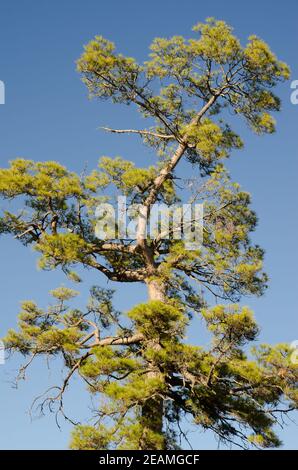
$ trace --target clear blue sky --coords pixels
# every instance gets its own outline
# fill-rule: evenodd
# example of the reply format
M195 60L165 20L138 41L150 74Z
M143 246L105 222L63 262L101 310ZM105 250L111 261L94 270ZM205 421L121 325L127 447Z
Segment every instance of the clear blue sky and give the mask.
M19 156L36 160L58 160L73 170L81 171L86 164L92 169L101 155L121 155L144 165L153 158L141 149L138 139L117 137L101 133L97 129L99 125L126 126L128 122L137 125L137 115L130 108L118 108L108 103L88 102L86 91L75 70L75 63L85 43L97 33L115 41L119 50L142 61L146 58L148 46L154 36L190 35L193 24L211 16L229 22L243 41L251 34L256 34L266 40L277 54L291 66L293 79L298 79L297 47L298 33L297 27L298 5L296 0L277 2L266 0L235 1L165 0L136 1L62 0L2 0L0 12L0 79L6 83L6 104L0 107L0 166L7 166L8 161ZM290 104L290 83L280 86L279 93L283 100L282 112L278 116L278 132L273 136L259 138L242 129L246 149L234 155L229 165L234 179L238 180L253 196L253 205L261 220L254 239L266 249L266 268L271 278L270 287L264 298L244 300L254 308L262 330L260 340L267 342L289 342L298 339L297 306L296 294L298 289L296 267L298 263L297 236L297 129L298 107ZM37 363L29 372L28 380L16 390L10 385L19 361L15 359L0 367L0 449L62 449L67 447L70 427L63 423L60 432L51 415L31 422L28 413L32 399L60 376L60 365L54 364L52 370L47 370L44 363ZM48 290L66 282L61 273L37 272L35 255L12 239L4 237L0 239L1 262L0 267L0 338L11 327L15 326L20 299L34 299L46 306ZM73 391L67 396L67 408L76 410L80 417L87 416L89 403L79 381L75 381ZM116 299L118 308L126 309L146 296L143 288L138 290L120 289ZM293 424L280 432L285 448L298 448L298 427ZM210 434L196 433L191 439L195 448L216 449L216 442ZM104 282L95 274L85 273L80 302L84 303L89 285Z

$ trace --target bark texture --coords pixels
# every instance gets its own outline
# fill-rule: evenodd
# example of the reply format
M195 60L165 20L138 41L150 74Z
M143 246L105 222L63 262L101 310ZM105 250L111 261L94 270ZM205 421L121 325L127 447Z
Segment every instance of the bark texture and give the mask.
M141 443L140 449L145 450L159 450L153 446L148 449L148 442L147 437L150 432L153 432L161 435L163 428L163 411L164 405L162 397L159 396L148 399L142 408L142 417L143 433L144 439ZM149 300L166 301L166 286L157 280L151 280L147 282ZM159 376L160 370L154 369L154 365L152 365L152 370L147 374L148 378L155 378ZM157 340L152 342L152 344L148 344L148 347L153 348L157 350L161 348L161 346ZM166 450L166 443L164 440L161 450Z

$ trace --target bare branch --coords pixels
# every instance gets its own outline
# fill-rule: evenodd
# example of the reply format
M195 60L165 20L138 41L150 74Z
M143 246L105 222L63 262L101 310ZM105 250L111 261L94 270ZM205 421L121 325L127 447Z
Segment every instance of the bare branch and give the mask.
M104 130L112 133L123 134L136 134L155 137L168 140L173 139L171 140L176 139L175 135L171 134L166 134L156 133L151 131L145 130L124 129L114 129L107 127L99 127Z

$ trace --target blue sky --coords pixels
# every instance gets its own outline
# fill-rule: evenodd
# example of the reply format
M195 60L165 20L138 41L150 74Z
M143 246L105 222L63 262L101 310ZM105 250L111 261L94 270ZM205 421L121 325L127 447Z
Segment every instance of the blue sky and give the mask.
M0 106L0 166L7 166L8 160L20 157L36 160L58 160L73 170L80 171L86 166L92 170L101 155L120 155L143 165L154 161L153 155L143 150L138 139L107 135L98 130L99 125L124 126L138 126L138 117L133 109L88 100L86 91L75 70L75 62L82 50L82 46L96 34L100 34L115 42L119 51L135 57L141 61L146 58L148 47L155 36L190 35L192 25L211 16L225 20L232 25L243 43L250 34L257 34L269 43L274 52L292 68L292 79L298 79L297 48L297 27L298 5L296 0L278 2L253 0L242 4L235 0L205 2L200 0L152 0L143 3L137 0L105 2L97 0L51 0L2 0L0 12L0 79L6 84L6 104ZM245 303L253 307L262 329L260 340L266 342L289 342L298 339L298 327L296 307L298 253L297 246L297 129L298 107L290 103L290 82L280 86L279 93L283 101L282 111L278 116L277 134L262 138L251 135L244 127L239 128L246 144L244 150L235 154L229 164L233 179L237 180L253 195L253 205L260 219L254 238L266 251L266 269L270 277L270 287L263 299L246 299ZM55 363L49 371L43 362L36 363L29 372L28 379L16 390L10 385L19 362L17 358L0 366L0 449L62 449L67 447L70 426L61 422L62 428L58 429L52 416L31 420L27 413L33 398L61 376L61 365ZM60 272L51 273L38 271L36 267L36 255L7 236L0 239L0 314L0 338L11 327L15 326L20 299L35 299L44 307L48 299L47 292L62 283L69 284ZM88 415L89 402L79 381L75 381L72 391L67 395L67 408L83 418ZM136 289L120 288L116 298L117 307L125 310L146 297L143 288ZM191 436L194 448L214 449L217 445L212 435L199 433ZM297 448L297 427L293 424L279 432L286 448ZM105 282L97 274L85 273L79 302L85 302L89 285Z

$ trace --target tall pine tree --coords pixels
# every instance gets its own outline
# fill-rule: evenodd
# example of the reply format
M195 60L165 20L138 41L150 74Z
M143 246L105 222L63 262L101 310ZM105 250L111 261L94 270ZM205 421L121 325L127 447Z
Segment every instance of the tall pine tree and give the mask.
M61 268L73 280L80 280L74 270L76 265L87 267L117 283L142 283L148 287L148 300L125 313L116 311L112 302L113 290L93 286L85 311L72 306L76 292L63 286L50 292L56 302L44 310L32 302L23 302L18 331L10 330L5 338L6 348L29 357L21 372L38 356L61 356L66 368L65 381L50 392L40 404L64 415L63 396L74 375L78 374L99 401L96 422L92 425L75 425L71 443L72 449L178 449L187 416L199 428L213 431L222 441L243 446L274 447L281 444L273 428L279 417L298 407L297 366L291 360L292 351L288 345L263 345L248 352L247 345L256 338L259 330L251 310L238 303L244 295L263 295L268 277L262 272L263 250L251 242L250 235L256 225L256 216L250 207L250 196L231 180L223 164L231 151L242 147L242 141L225 120L232 114L243 119L256 134L274 133L275 123L271 113L280 110L280 99L272 92L275 86L289 77L289 68L276 57L261 39L252 35L244 48L225 22L210 19L193 27L194 38L187 40L180 36L153 40L148 61L141 65L132 58L116 53L114 44L98 35L87 45L77 65L91 97L134 106L148 122L146 129L105 129L116 134L135 134L156 153L156 165L139 168L132 162L119 158L101 158L98 168L87 175L79 176L55 161L37 162L20 159L12 161L9 168L0 170L0 194L4 200L19 199L16 210L4 210L0 220L0 232L11 234L40 253L40 266L45 269ZM142 230L148 224L153 204L160 203L171 210L173 204L186 201L187 197L204 205L203 245L189 251L184 240L175 239L173 225L168 237L142 237ZM96 208L100 203L112 201L114 193L126 196L129 204L142 204L138 219L139 232L136 241L119 237L120 226L109 240L96 238ZM187 344L185 336L195 314L210 332L210 347ZM181 161L188 162L189 179L180 177Z

